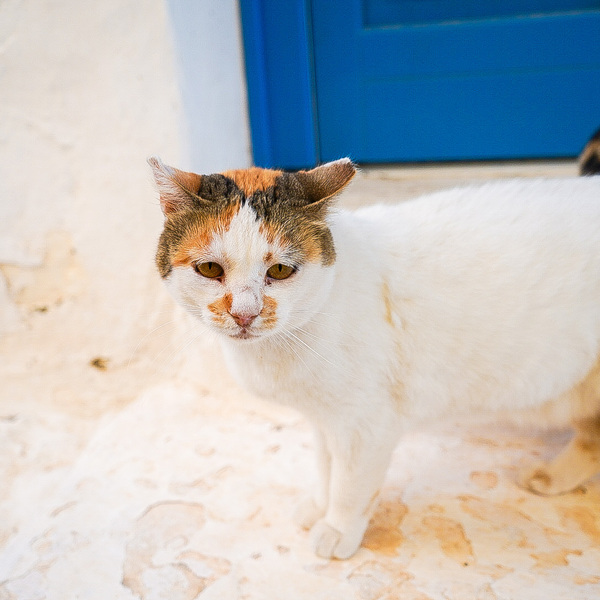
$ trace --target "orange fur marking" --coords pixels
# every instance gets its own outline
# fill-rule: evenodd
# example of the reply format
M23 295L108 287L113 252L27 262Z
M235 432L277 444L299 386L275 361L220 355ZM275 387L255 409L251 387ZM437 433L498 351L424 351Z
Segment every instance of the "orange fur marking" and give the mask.
M300 249L308 261L313 262L318 262L322 256L321 249L317 240L310 232L309 228L302 229L299 224L295 231L298 236L300 244ZM284 244L292 245L290 241L283 236L276 226L265 222L261 222L259 228L260 233L265 236L268 243L272 245L278 244L280 239Z
M233 218L239 210L240 204L232 204L227 206L220 212L218 216L203 218L191 231L187 237L180 245L172 260L172 264L176 267L183 266L191 266L197 259L199 252L209 246L215 234L221 232L227 231Z
M389 287L387 281L384 281L382 288L382 295L384 303L385 310L384 315L386 322L394 328L393 313L392 304Z
M277 301L273 298L268 296L264 296L263 301L263 307L260 313L261 318L263 319L262 326L267 329L273 329L277 321L276 311L277 307Z
M223 297L207 306L208 310L214 315L213 319L219 324L225 324L230 309L232 304L232 294L228 293L223 296Z
M227 293L221 298L207 306L208 310L214 315L213 320L217 323L221 325L226 323L233 299L231 293ZM277 302L273 297L265 296L263 299L263 307L260 313L262 320L262 326L266 329L272 329L277 322L276 310L277 308Z
M251 197L257 191L265 191L270 187L274 186L277 179L284 172L277 170L265 169L254 167L247 169L226 171L221 174L233 180L237 187L241 189L246 198Z

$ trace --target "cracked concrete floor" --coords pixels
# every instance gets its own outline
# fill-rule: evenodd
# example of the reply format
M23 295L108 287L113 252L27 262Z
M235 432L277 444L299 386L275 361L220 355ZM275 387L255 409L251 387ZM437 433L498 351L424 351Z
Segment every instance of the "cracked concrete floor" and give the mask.
M157 298L139 321L133 344L111 329L110 310L90 318L78 293L55 302L27 294L51 272L76 289L80 271L71 264L64 237L49 241L55 251L38 273L3 273L24 326L0 338L0 474L0 600L214 599L409 600L590 600L600 597L600 481L598 477L574 493L555 498L538 498L515 486L515 473L521 464L556 453L568 437L568 431L525 431L495 424L447 422L411 433L398 445L379 507L359 552L350 561L323 561L310 553L307 534L294 526L289 516L312 475L311 439L306 424L297 413L253 399L232 384L214 347L152 282ZM342 201L351 206L376 200L395 201L441 187L493 177L575 174L574 162L365 169ZM114 345L95 346L94 327L111 333Z

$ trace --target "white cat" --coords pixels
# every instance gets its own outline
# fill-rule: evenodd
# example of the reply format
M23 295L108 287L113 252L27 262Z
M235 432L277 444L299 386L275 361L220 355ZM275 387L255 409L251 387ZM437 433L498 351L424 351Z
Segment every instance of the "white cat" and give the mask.
M313 549L322 557L348 558L358 549L373 510L396 442L404 430L446 414L540 408L547 423L573 423L576 437L554 461L524 473L521 484L540 494L558 494L572 489L600 470L600 178L503 181L437 193L395 206L375 206L352 212L333 209L332 197L352 179L356 169L347 158L307 171L289 173L255 168L204 176L183 172L151 159L166 219L157 254L157 267L174 297L209 328L219 333L226 361L237 380L253 393L296 407L315 425L319 483L314 493L298 510L300 524L312 528Z

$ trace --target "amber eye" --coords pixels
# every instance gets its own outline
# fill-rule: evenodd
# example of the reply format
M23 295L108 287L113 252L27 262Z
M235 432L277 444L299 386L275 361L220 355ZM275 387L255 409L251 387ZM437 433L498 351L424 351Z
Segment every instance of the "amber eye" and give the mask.
M267 273L268 277L278 280L283 280L289 278L296 270L295 268L287 265L281 264L275 264L268 269Z
M217 278L221 277L224 273L223 268L218 263L212 262L206 262L204 263L197 263L193 266L197 273L207 278Z

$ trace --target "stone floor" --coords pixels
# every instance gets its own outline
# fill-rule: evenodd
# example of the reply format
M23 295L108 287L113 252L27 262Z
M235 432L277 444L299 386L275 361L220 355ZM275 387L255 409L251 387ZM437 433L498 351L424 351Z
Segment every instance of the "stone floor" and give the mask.
M119 335L115 333L115 352L94 353L93 335L67 323L78 306L69 303L53 306L31 303L24 313L27 326L0 338L0 600L127 600L235 600L428 600L589 600L600 598L600 482L598 478L571 494L555 498L539 498L516 487L514 475L521 464L553 454L568 438L568 432L519 431L502 425L452 422L413 432L399 443L380 504L361 549L348 561L318 560L310 551L306 533L294 527L289 515L311 476L311 438L301 416L251 398L232 384L211 344L164 295L149 314L134 350L119 359ZM441 187L498 177L576 174L574 162L365 168L342 200L348 207L375 201L393 202Z

